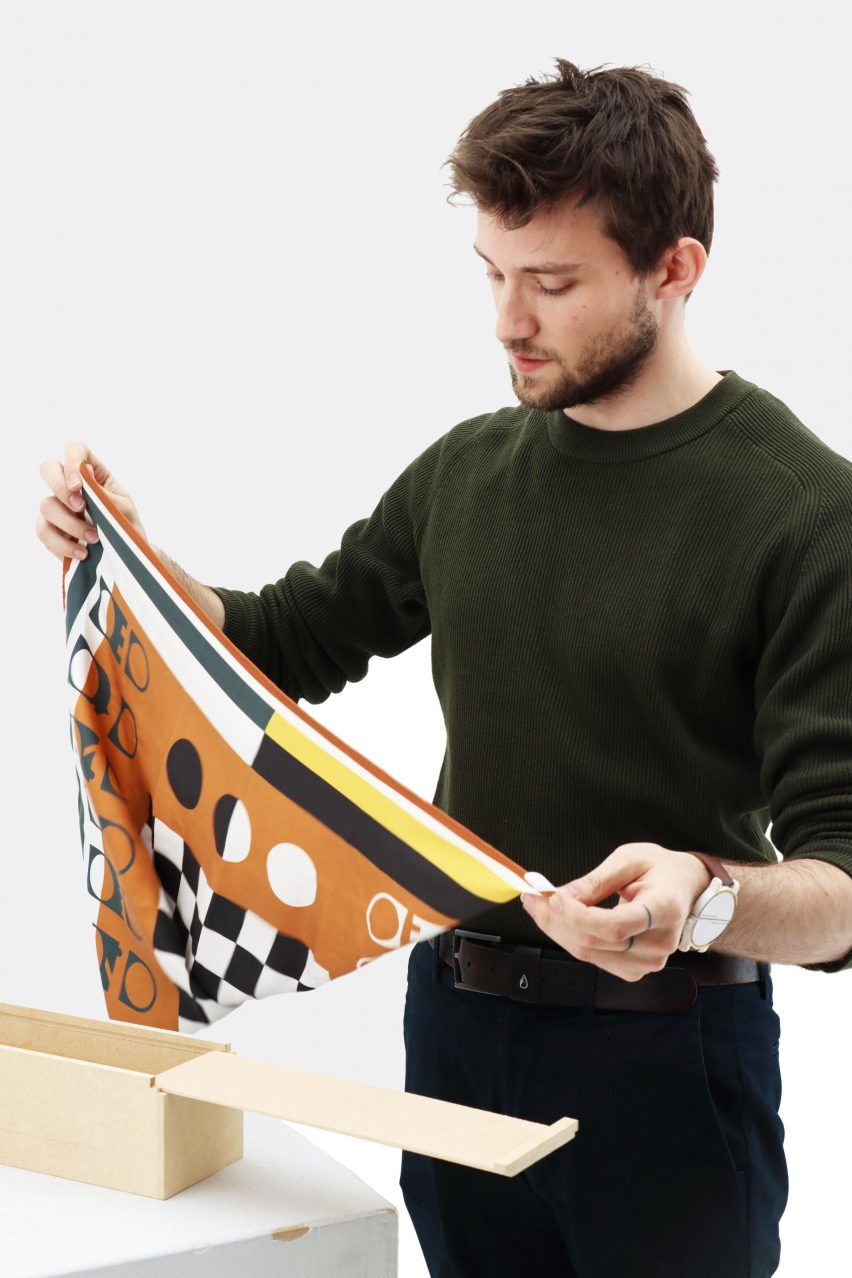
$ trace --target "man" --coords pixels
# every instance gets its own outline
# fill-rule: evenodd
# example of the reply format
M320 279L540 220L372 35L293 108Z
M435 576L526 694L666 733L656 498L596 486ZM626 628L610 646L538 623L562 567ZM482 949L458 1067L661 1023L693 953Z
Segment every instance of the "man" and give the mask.
M401 1186L432 1275L743 1278L775 1273L788 1188L771 962L793 963L830 973L852 966L852 644L852 465L808 431L779 399L733 371L708 368L691 350L684 331L684 305L702 276L712 235L713 162L679 87L633 69L585 73L559 58L557 80L512 89L472 121L453 158L456 189L474 193L477 254L486 261L517 405L457 423L416 458L318 568L301 560L257 594L199 584L157 551L219 627L291 697L317 703L366 674L370 655L394 656L431 633L433 675L447 725L447 746L433 802L509 855L560 885L555 894L497 908L411 953L404 1023L407 1089L548 1123L565 1114L580 1119L576 1139L514 1179L403 1153ZM83 443L40 468L54 495L42 502L36 533L56 555L70 554L84 528L72 495L84 457L144 536L132 499ZM730 907L709 950L688 947L709 888ZM769 817L782 862L764 835Z

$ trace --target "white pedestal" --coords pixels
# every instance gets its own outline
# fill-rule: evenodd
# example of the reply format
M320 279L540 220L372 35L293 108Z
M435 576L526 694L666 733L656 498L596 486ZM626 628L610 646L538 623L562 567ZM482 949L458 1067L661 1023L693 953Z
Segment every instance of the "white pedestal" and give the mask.
M164 1201L0 1165L0 1272L4 1278L45 1278L56 1275L97 1275L101 1278L231 1278L323 1278L332 1273L351 1278L397 1278L398 1217L395 1208L354 1175L280 1120L245 1112L245 1159Z

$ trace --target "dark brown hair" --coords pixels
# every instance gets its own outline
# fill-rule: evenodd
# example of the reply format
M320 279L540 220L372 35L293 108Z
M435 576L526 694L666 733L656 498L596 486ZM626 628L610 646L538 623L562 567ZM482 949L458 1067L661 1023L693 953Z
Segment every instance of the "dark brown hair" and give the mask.
M699 240L709 255L714 225L713 186L720 172L686 100L687 90L637 67L595 68L585 72L564 58L556 58L557 74L549 79L528 78L523 84L501 91L496 100L472 119L445 164L451 164L452 194L470 194L476 207L496 219L502 230L525 226L539 210L554 206L573 193L579 194L578 208L599 199L604 233L621 246L638 278L646 276L658 265L661 255L683 235Z

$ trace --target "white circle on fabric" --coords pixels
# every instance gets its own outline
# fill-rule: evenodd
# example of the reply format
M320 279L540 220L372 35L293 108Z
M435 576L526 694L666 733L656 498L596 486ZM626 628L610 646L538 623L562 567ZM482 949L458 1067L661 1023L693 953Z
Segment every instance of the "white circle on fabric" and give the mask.
M267 857L267 874L270 885L275 894L284 904L295 907L305 907L313 904L317 894L317 873L315 863L304 849L293 843L281 843L272 847Z
M93 664L93 658L91 652L87 649L80 648L73 656L70 663L69 676L70 681L75 690L82 693L86 688L88 677Z
M241 800L236 800L228 824L224 848L222 854L222 859L227 862L238 862L244 860L249 853L251 841L251 825L247 809Z

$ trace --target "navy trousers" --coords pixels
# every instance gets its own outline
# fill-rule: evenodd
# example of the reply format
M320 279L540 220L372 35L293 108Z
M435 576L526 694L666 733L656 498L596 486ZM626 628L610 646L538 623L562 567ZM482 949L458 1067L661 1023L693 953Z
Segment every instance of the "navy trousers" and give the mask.
M452 973L425 941L411 949L405 1007L406 1090L548 1124L565 1115L579 1120L574 1139L513 1178L403 1151L400 1186L432 1278L709 1278L770 1278L780 1261L779 1224L788 1196L779 1060L780 1020L773 1007L771 971L764 967L764 981L731 986L699 986L697 1000L685 1014L525 1005L500 996L454 989Z

